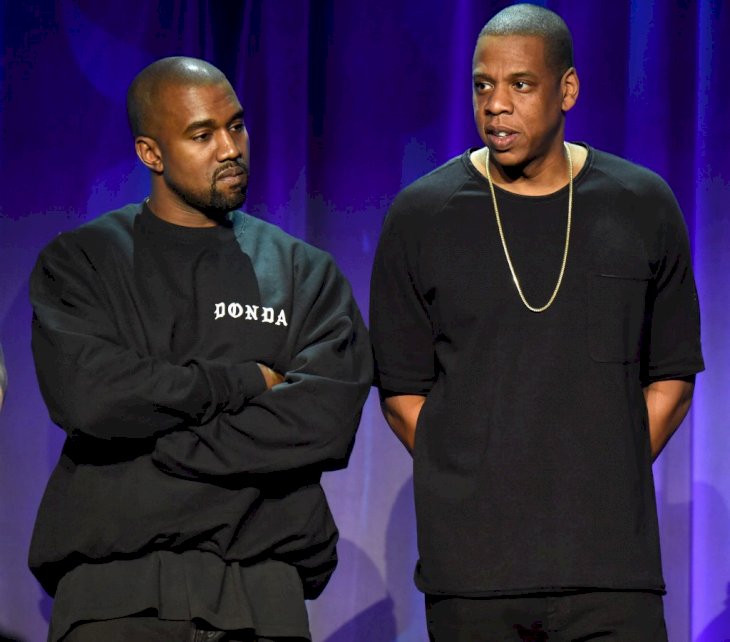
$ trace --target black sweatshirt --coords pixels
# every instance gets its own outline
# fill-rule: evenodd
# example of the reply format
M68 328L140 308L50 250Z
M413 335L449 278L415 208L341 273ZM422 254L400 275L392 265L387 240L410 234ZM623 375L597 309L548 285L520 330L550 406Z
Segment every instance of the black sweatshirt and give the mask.
M297 568L307 597L319 595L334 567L337 532L318 480L322 471L345 467L372 376L368 337L349 286L328 255L241 211L230 214L230 225L209 230L212 251L196 255L205 265L187 266L182 237L178 275L162 270L150 233L158 222L138 205L129 205L58 237L41 254L31 278L31 299L34 307L33 348L40 385L53 421L69 433L58 465L53 473L39 511L30 552L31 570L51 595L64 575L84 562L102 563L139 558L156 551L212 553L225 562L282 561ZM174 286L185 283L185 273L210 275L203 280L217 285L193 286L199 294L193 302ZM256 361L286 374L286 382L267 392Z

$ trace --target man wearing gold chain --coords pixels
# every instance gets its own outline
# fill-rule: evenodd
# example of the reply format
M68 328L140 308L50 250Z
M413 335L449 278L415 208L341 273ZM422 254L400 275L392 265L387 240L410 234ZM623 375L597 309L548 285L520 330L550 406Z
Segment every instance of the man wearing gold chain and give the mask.
M579 81L573 62L571 34L561 18L545 8L522 4L506 8L491 19L479 35L473 60L474 117L485 147L463 153L401 191L388 213L377 252L372 280L371 329L385 419L413 456L419 552L415 584L425 593L429 638L436 642L479 642L530 639L651 641L666 640L661 596L664 591L651 464L689 410L695 374L703 369L699 337L699 314L685 225L677 203L667 184L651 171L585 145L564 142L565 116L578 99Z

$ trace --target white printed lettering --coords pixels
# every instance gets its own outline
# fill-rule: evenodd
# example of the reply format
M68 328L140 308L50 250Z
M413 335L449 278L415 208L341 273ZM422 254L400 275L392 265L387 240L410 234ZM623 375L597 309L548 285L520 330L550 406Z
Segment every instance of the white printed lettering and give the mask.
M214 318L217 320L228 316L234 319L238 319L244 317L246 321L253 321L280 326L288 327L288 321L284 309L280 309L278 312L273 308L250 304L243 304L236 302L224 303L226 302L219 302L214 304Z

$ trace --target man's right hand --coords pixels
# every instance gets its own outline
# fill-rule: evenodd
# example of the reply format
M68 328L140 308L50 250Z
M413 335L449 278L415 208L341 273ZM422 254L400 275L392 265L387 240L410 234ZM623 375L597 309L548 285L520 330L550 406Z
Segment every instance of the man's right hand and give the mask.
M284 376L271 368L262 363L258 363L259 368L263 374L266 384L268 391L276 385L284 382L285 380Z

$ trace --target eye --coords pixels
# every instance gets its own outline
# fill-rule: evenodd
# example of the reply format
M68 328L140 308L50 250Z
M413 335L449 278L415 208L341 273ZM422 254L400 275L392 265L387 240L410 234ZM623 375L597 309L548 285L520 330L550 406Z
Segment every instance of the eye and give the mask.
M243 122L236 122L230 126L230 130L234 132L241 132L244 130L245 126Z
M485 81L474 81L474 91L477 93L482 93L487 91L491 88L491 84Z
M515 89L519 91L527 91L530 87L529 83L525 81L516 81L514 84Z
M208 132L203 132L193 136L192 139L197 142L203 142L207 141L210 137L210 133Z

